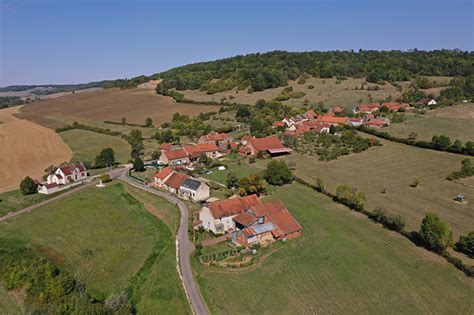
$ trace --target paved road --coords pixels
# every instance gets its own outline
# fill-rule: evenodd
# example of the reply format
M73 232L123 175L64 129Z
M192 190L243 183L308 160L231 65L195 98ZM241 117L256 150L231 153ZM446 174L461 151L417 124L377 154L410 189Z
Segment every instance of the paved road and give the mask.
M190 302L194 314L201 315L208 314L208 310L205 304L194 279L190 261L190 256L195 248L194 244L188 239L188 223L189 211L184 202L179 199L174 195L170 193L160 191L139 183L127 177L129 167L121 170L120 175L116 174L119 179L130 185L161 197L178 206L181 213L180 222L176 243L177 248L178 272L182 280L186 294Z
M96 182L95 179L89 183L77 186L78 187L68 189L66 192L64 192L59 195L28 207L8 214L1 217L0 218L0 222L2 222L8 220L26 213L55 201L62 199L76 192L93 185L97 183Z

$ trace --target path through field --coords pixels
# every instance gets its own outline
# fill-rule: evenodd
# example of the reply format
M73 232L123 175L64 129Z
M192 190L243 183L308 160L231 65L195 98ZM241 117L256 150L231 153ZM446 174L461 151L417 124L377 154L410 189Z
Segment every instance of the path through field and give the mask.
M10 191L18 188L21 179L28 175L34 179L40 179L44 173L44 169L52 164L56 165L71 159L72 155L72 151L63 141L61 137L52 130L38 125L28 121L19 119L12 115L19 111L20 107L13 107L0 110L0 192Z

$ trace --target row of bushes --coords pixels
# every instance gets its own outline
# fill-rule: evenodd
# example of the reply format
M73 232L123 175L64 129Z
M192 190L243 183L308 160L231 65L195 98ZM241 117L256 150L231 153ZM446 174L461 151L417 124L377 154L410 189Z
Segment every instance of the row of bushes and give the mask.
M117 125L123 125L137 127L141 127L145 128L149 126L138 124L137 124L126 122L125 123L113 121L107 120L106 120L102 123Z
M85 130L90 131L96 133L109 135L114 136L123 136L122 132L116 131L111 131L113 130L98 127L90 126L78 123L77 121L74 121L73 124L68 124L61 128L56 128L56 132L58 133L70 130L77 129Z
M384 139L401 143L422 148L453 153L458 154L474 156L474 142L468 141L464 146L457 140L451 146L451 140L446 136L433 136L433 141L429 142L420 140L416 141L413 139L409 139L396 137L386 132L377 130L364 126L360 126L356 129L362 132L371 134Z
M428 243L419 232L414 231L408 232L404 230L405 224L402 218L396 215L388 214L384 209L377 209L373 212L364 208L365 196L358 196L357 192L346 185L342 185L338 187L339 192L335 195L325 190L323 181L319 178L318 178L315 186L297 177L294 179L301 184L311 188L328 196L335 201L344 205L365 215L374 221L380 223L389 229L397 232L404 236L417 245L423 247L440 255L469 277L474 277L474 266L465 265L460 259L450 256L448 252L443 248ZM422 228L427 218L435 217L442 225L447 225L434 215L428 214L422 222ZM450 244L448 240L446 244ZM339 188L344 186L344 189Z

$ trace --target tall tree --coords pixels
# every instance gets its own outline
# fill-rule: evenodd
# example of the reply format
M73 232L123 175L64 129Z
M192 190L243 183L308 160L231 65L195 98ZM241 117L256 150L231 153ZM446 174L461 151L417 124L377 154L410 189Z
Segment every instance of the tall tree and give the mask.
M33 179L28 176L27 176L21 181L20 185L20 189L23 195L27 195L36 193L37 191L37 186Z
M436 215L432 213L427 213L421 223L420 234L425 244L429 249L437 252L442 253L452 244L452 232L450 227L447 223L443 221Z

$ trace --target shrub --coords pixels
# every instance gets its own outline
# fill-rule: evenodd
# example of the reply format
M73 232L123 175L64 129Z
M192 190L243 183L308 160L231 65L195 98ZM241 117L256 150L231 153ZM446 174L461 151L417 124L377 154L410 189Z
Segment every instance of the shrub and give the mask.
M452 243L452 232L450 226L439 218L438 216L432 213L428 213L422 221L421 226L420 233L426 247L431 250L439 253L443 253Z
M112 179L109 174L103 174L101 175L100 175L99 179L103 182L105 183L113 181L112 180Z
M466 236L460 236L460 237L457 243L456 241L455 248L456 250L464 253L470 257L470 258L474 258L474 231L470 231Z
M21 181L20 185L20 189L23 195L28 195L37 193L37 186L33 179L28 176L27 176Z
M287 164L283 161L272 160L268 163L267 168L264 174L265 179L269 184L280 186L284 184L289 183L293 180L293 175Z
M370 213L369 217L375 221L380 223L382 224L389 229L392 230L399 232L403 230L405 226L406 223L404 221L401 216L397 215L388 214L383 208L379 207L378 207L371 213Z
M141 158L138 157L133 160L133 167L135 171L141 172L145 170L144 164Z

